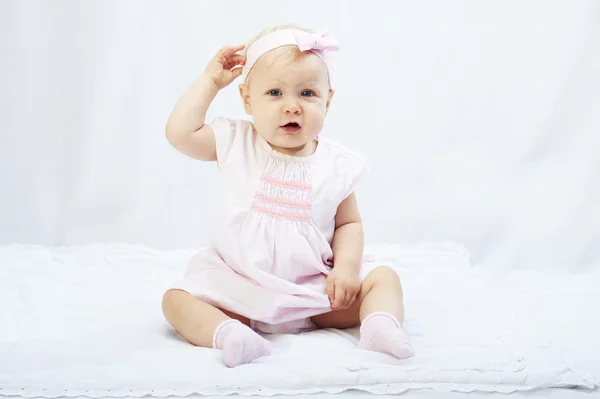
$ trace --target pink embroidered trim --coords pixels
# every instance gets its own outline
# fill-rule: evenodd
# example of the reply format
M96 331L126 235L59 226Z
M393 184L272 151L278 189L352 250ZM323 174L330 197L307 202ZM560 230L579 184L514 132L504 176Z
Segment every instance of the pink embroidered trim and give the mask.
M313 205L309 202L299 202L281 199L275 197L269 196L263 193L257 193L256 196L257 199L262 200L266 202L278 205L286 206L291 208L307 210L311 210Z
M303 191L308 191L312 190L312 184L306 184L286 181L271 177L262 175L261 180L272 184L278 186L288 188L294 188Z
M291 220L295 221L308 222L310 221L310 215L304 215L285 212L277 212L267 209L256 204L253 204L252 207L253 210L273 217Z

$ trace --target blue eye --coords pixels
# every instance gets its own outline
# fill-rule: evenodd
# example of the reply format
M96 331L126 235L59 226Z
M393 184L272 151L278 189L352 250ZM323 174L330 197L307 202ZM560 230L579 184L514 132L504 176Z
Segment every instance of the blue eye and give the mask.
M281 91L277 89L273 89L273 90L268 91L268 94L271 96L277 96L281 95Z
M301 96L305 96L308 97L313 96L316 94L311 90L304 90L301 92Z

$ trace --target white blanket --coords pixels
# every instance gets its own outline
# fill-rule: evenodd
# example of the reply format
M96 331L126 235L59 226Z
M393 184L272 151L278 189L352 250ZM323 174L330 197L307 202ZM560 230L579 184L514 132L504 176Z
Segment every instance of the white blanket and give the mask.
M161 396L252 394L270 395L326 392L337 393L352 389L381 394L393 394L412 390L510 392L552 387L597 388L600 352L593 328L598 327L598 300L592 279L575 276L560 276L539 286L546 290L529 290L536 276L492 283L489 276L480 276L470 265L468 252L461 246L450 244L426 244L410 246L379 246L368 250L397 261L402 266L406 303L407 329L413 339L416 355L412 360L400 361L378 354L355 349L356 330L323 330L295 336L267 336L277 349L274 355L234 369L223 367L217 350L193 347L178 337L163 319L160 306L162 293L173 279L181 276L187 259L194 251L157 251L146 247L121 244L49 248L38 246L9 245L0 247L0 395L56 397L82 395L95 397L156 395ZM567 322L549 320L556 314L543 306L553 302ZM574 339L582 350L575 354L569 345ZM558 292L550 286L560 280L562 291ZM576 316L584 311L592 319Z

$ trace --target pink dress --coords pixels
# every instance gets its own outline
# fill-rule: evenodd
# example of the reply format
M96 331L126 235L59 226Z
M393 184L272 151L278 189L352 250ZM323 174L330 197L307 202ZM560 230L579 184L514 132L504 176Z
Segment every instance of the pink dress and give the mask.
M356 184L367 169L367 161L361 156L325 139L320 139L315 153L307 157L294 157L274 151L266 141L257 135L250 121L218 118L211 124L215 134L218 163L220 174L219 205L212 245L193 256L189 263L185 276L172 286L186 291L212 305L249 318L255 330L268 333L299 332L314 329L309 317L331 311L326 289L326 278L332 266L332 242L337 207L354 189ZM365 257L360 272L361 281L376 265L373 259L369 260Z

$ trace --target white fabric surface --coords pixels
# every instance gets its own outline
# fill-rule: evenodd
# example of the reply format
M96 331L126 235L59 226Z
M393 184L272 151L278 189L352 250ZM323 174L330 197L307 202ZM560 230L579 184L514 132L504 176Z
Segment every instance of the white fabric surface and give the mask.
M471 392L467 393L455 392L446 392L426 390L416 390L404 392L400 395L374 394L363 391L348 391L337 395L346 399L445 399L525 399L538 398L542 397L546 399L594 399L598 397L598 391L569 389L559 389L552 388L532 391L517 391L510 394L501 393L479 392ZM325 393L318 394L276 395L276 399L331 399L333 395ZM195 394L186 397L189 399L212 399L223 398L223 396L202 396ZM252 395L253 398L261 397L262 398L273 397L264 395ZM11 396L6 396L5 399L19 399L23 397ZM88 399L83 396L73 396L72 399ZM134 397L123 396L122 399L130 399Z
M176 336L161 317L160 301L163 290L183 269L193 250L159 251L140 246L120 244L98 245L49 248L39 246L7 245L0 248L0 394L49 397L83 395L92 397L201 394L205 395L250 394L338 393L349 389L392 394L410 390L511 392L553 387L572 387L594 389L598 387L600 345L596 336L600 318L598 294L594 291L600 281L599 275L547 277L542 286L535 286L536 276L512 276L496 282L497 276L477 272L469 265L469 254L462 246L451 244L427 244L367 248L378 256L397 260L403 273L407 312L406 330L412 335L417 356L407 361L398 361L384 355L355 350L356 331L323 330L296 336L269 336L277 350L274 355L232 370L222 365L217 350L192 347ZM561 312L558 321L549 310Z

